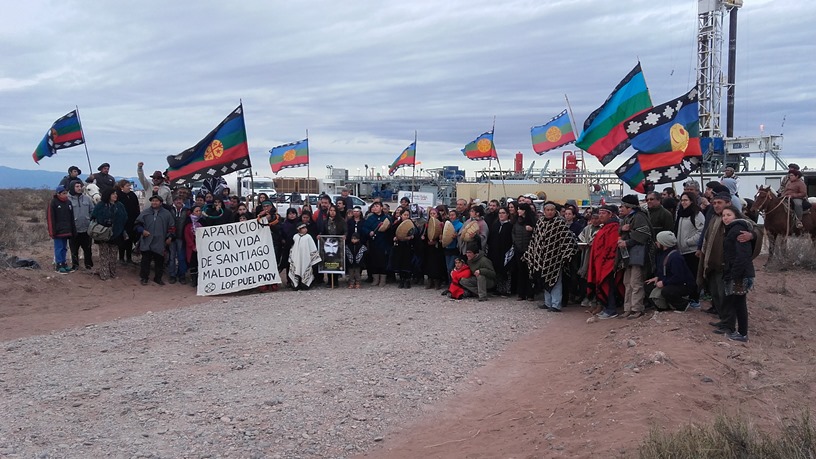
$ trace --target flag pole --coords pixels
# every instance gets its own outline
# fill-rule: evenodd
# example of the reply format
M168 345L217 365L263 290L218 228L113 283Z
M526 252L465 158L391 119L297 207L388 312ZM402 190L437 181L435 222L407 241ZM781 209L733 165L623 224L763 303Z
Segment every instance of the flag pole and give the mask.
M503 192L505 198L507 197L505 181L504 180L504 176L498 155L498 152L496 151L497 166L499 167L499 171L502 184ZM495 134L495 123L496 117L494 114L492 133ZM488 201L491 199L488 193ZM493 145L495 151L495 141Z
M250 164L249 168L250 180L250 198L253 204L253 211L255 207L254 205L256 197L255 194L253 173L251 159L251 154L250 157ZM243 117L244 112L241 98L239 98L239 105L241 109L241 113ZM239 173L238 179L238 183L239 193L240 193L241 178Z
M580 127L575 123L575 119L570 102L569 101L567 94L565 93L564 95L568 111L568 115L570 119L571 125L575 127ZM578 132L578 134L576 138L580 136L582 132Z
M307 162L307 189L310 177L310 165L309 148L308 137L309 139L308 129L306 129L307 150L307 158L309 158Z
M88 162L89 168L89 175L91 174L92 168L91 162L89 156L86 139L85 140L84 134L84 130L82 129L82 125L79 110L77 105L75 105L76 112L77 116L77 119L80 125L80 131L82 136L83 144L84 147L86 152L86 157Z
M417 132L415 129L414 152L414 156L412 168L412 182L411 203L415 203L414 197L414 193L416 185L415 179L416 179L415 175L416 169L416 154Z

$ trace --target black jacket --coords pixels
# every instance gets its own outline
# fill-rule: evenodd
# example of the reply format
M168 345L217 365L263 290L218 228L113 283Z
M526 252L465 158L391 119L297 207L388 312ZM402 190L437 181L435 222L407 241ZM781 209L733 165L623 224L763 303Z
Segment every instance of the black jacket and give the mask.
M746 278L751 278L755 277L755 272L752 260L753 251L753 247L750 241L743 243L736 240L741 231L752 231L752 225L743 220L738 219L725 227L725 234L723 252L724 266L723 275L723 279L727 281L731 280L738 282Z

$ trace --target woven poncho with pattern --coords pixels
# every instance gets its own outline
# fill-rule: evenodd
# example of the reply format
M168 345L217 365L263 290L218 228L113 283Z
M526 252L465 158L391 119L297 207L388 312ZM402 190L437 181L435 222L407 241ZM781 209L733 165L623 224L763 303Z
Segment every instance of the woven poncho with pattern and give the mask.
M545 289L549 292L557 282L563 266L571 259L576 249L576 243L574 235L564 219L559 216L551 219L541 218L537 221L528 250L523 255L522 260L528 264L531 279L539 277L543 280Z

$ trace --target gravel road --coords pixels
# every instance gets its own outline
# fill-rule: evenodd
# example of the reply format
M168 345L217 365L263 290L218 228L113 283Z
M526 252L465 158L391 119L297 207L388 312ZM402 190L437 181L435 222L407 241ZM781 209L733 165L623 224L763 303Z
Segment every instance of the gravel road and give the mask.
M205 304L0 343L0 457L148 458L213 457L269 458L349 457L389 440L389 432L440 400L479 382L468 375L525 333L546 323L548 315L532 303L492 297L489 302L455 301L441 297L437 290L387 288L332 291L320 287L307 292L283 292L218 299Z

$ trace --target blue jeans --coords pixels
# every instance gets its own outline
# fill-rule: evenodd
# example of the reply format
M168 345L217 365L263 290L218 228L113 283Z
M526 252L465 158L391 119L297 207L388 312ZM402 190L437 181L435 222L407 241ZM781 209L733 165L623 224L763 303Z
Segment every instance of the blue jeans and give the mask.
M447 270L447 276L449 284L452 280L450 274L452 270L453 272L455 259L457 258L457 255L445 255L445 258Z
M547 307L551 307L555 309L561 309L562 294L563 282L563 273L558 275L559 276L557 281L550 291L544 290L544 305Z
M175 239L177 240L172 241L168 248L169 255L168 258L167 267L168 275L172 277L180 277L184 276L187 270L186 255L185 245L183 240Z
M66 264L69 238L53 238L54 248L54 260L58 267Z

